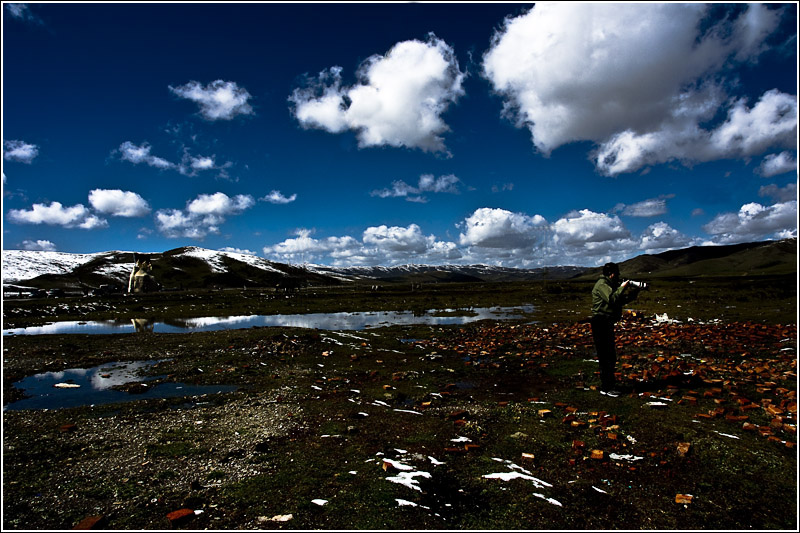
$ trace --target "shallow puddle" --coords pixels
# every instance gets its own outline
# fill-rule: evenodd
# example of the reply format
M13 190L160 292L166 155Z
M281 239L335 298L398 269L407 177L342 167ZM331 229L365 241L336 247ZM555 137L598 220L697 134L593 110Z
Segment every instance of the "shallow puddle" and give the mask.
M146 382L158 378L154 376L144 376L144 371L153 366L157 361L125 362L110 363L87 369L68 369L61 372L48 372L36 374L14 383L15 387L24 391L28 397L5 405L3 410L55 409L123 402L144 399L192 396L234 391L238 387L225 385L198 386L179 383L162 383L149 386ZM136 382L132 392L128 392L114 388Z
M83 334L116 334L140 332L173 333L212 331L258 327L292 327L331 330L356 330L397 325L459 325L486 319L501 320L521 319L533 312L535 306L526 305L515 307L503 307L433 310L422 313L406 311L358 312L262 315L256 315L178 319L162 322L140 319L121 321L64 321L38 326L3 330L2 335Z

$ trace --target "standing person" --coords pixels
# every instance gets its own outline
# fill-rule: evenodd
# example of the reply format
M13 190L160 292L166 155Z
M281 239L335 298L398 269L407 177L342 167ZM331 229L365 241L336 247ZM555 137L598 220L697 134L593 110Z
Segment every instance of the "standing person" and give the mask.
M639 288L629 287L629 281L620 283L620 274L618 265L614 263L608 263L603 266L603 275L595 284L592 291L592 313L591 326L593 339L595 344L599 361L602 393L614 397L621 393L615 389L615 371L616 357L614 324L621 318L623 306L637 297L639 292Z

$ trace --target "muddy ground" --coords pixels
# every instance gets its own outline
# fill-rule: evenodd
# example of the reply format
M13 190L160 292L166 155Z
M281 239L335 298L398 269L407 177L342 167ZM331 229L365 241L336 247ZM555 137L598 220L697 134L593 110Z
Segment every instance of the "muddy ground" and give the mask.
M129 361L158 361L136 382L125 386L130 401L65 409L3 411L3 529L70 529L78 525L117 529L792 529L797 527L796 366L796 279L775 279L662 282L640 297L618 328L619 377L626 390L618 399L601 395L587 317L589 284L568 282L403 288L381 292L322 289L288 297L256 291L192 293L123 298L4 301L4 328L40 323L43 319L160 318L249 313L355 310L462 309L475 306L535 304L535 315L514 323L486 321L462 326L409 326L350 331L268 328L185 334L55 335L3 337L3 398L6 408L24 395L13 383L29 375ZM237 386L235 392L190 397L141 399L141 389L172 383Z

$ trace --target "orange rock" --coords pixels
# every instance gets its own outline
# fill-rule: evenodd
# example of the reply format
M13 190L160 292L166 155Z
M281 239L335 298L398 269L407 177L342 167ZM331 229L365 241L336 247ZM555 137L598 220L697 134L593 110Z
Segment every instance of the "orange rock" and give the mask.
M85 518L72 528L75 530L83 530L102 529L106 527L107 521L106 517L103 515L93 515Z
M749 418L748 415L737 415L729 414L725 417L727 421L737 422L741 422L746 420Z
M181 524L186 522L195 515L193 509L183 508L169 513L168 512L167 517L173 525L177 524Z
M688 504L692 503L693 497L692 495L686 494L677 494L675 500L676 503L683 504Z

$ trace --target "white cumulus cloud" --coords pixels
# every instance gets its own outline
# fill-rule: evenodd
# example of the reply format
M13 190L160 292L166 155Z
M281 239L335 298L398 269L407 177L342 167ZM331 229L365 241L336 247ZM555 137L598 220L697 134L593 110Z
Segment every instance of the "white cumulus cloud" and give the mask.
M202 194L187 204L187 212L196 215L216 215L221 216L238 213L245 210L254 205L253 197L249 195L238 195L231 197L222 192L218 192L213 194Z
M368 246L373 246L378 249L390 253L401 252L415 254L419 254L424 253L427 248L427 241L419 226L414 223L407 227L389 227L385 225L367 228L363 234L363 242Z
M764 177L770 177L781 174L791 172L797 170L797 161L795 156L786 151L776 154L770 154L766 156L756 171L756 173Z
M10 140L12 141L3 140L3 154L4 160L20 162L30 164L39 152L37 145L31 144L18 140Z
M55 201L49 205L41 204L34 204L30 210L10 210L7 217L11 222L30 224L39 224L58 225L68 228L94 229L108 227L107 221L92 214L90 210L80 203L67 208L59 202Z
M357 71L358 83L350 87L342 85L341 67L334 67L322 72L317 80L309 80L309 87L296 89L290 97L295 117L303 127L323 129L335 134L349 129L356 131L360 147L387 146L414 148L435 152L446 151L442 134L450 130L440 115L464 93L462 85L465 74L460 71L453 49L430 33L427 42L412 40L397 43L386 55L374 55L364 61Z
M459 243L464 246L497 249L517 249L531 247L543 238L542 230L548 229L545 219L539 215L529 216L522 213L516 213L497 208L480 208L458 225L464 230L459 237Z
M121 160L130 162L134 164L139 164L143 163L161 169L175 168L174 164L160 157L151 154L152 147L147 142L140 145L136 145L129 141L125 141L120 146L118 150Z
M21 243L21 247L23 250L40 251L56 251L57 249L55 244L48 240L38 240L34 241L26 240Z
M657 253L663 251L685 247L691 244L692 240L688 237L680 232L672 228L666 223L662 222L658 222L646 228L641 237L640 247L643 252L648 254Z
M712 132L710 141L714 158L725 157L747 157L757 155L774 146L795 148L797 137L797 97L774 90L770 90L765 93L750 110L745 99L739 99L729 111L727 120Z
M201 155L197 156L191 155L188 150L184 150L181 163L175 166L180 173L186 176L195 177L201 172L213 170L219 170L218 177L227 179L229 176L227 169L233 166L233 162L229 161L223 164L216 163L216 156L205 156Z
M622 204L618 204L613 211L618 212L624 215L636 217L650 217L662 215L667 213L666 198L655 198L646 200L633 204L628 205Z
M792 200L767 206L754 202L743 205L737 213L723 213L717 216L707 224L703 226L703 230L712 235L713 241L719 244L728 244L761 240L768 238L784 238L797 236L797 200Z
M263 247L263 253L268 256L280 261L296 262L309 260L313 261L328 257L347 257L359 250L360 246L359 242L350 236L342 237L330 237L323 239L312 238L313 230L302 228L295 232L296 237L287 239L282 242L272 246Z
M150 211L148 203L138 194L133 192L116 189L111 190L107 189L94 189L89 194L89 202L96 211L114 216L127 217L139 217L147 215Z
M459 186L460 180L454 175L445 175L437 178L431 174L424 174L420 176L417 186L412 186L401 180L392 181L392 189L387 188L374 190L369 195L382 198L395 197L405 197L407 201L418 202L427 202L427 198L422 194L426 192L460 194Z
M638 241L632 237L630 232L623 224L619 216L593 212L587 209L572 211L555 222L552 227L553 231L553 245L560 255L561 264L594 262L598 264L622 258L627 258L630 253L638 248Z
M775 91L766 92L750 110L744 100L730 98L724 74L734 62L755 61L768 38L777 27L783 11L758 3L731 9L729 15L710 22L707 17L711 8L708 4L634 3L562 3L538 3L526 14L506 20L483 59L483 74L504 98L504 114L515 121L518 127L529 129L534 146L546 156L561 145L577 141L593 141L599 146L592 156L599 171L610 176L648 166L674 160L687 163L733 157L750 157L774 146L793 146L797 122L796 97ZM727 115L725 122L704 130L705 125L717 115Z
M248 101L251 97L247 90L230 81L217 80L204 86L200 82L191 81L184 85L176 87L169 86L170 91L182 98L192 100L200 106L200 114L209 121L222 120L230 120L239 115L250 115L254 112Z
M313 230L299 229L294 237L272 246L264 246L263 251L264 255L278 261L291 262L312 261L328 261L335 266L372 265L393 265L413 263L430 263L453 262L463 256L455 243L437 240L433 235L424 235L418 225L412 224L406 227L380 225L365 229L360 240L350 236L336 236L319 239L312 237Z
M156 212L155 219L157 228L163 235L169 238L177 238L181 237L201 240L209 234L220 234L219 226L225 222L227 216L239 214L255 204L253 197L249 195L238 195L231 197L221 192L212 194L202 194L187 203L186 210L174 209L162 209Z
M267 195L259 199L259 200L268 202L274 204L287 204L293 202L297 199L297 194L292 194L291 196L287 197L277 190L273 190Z

